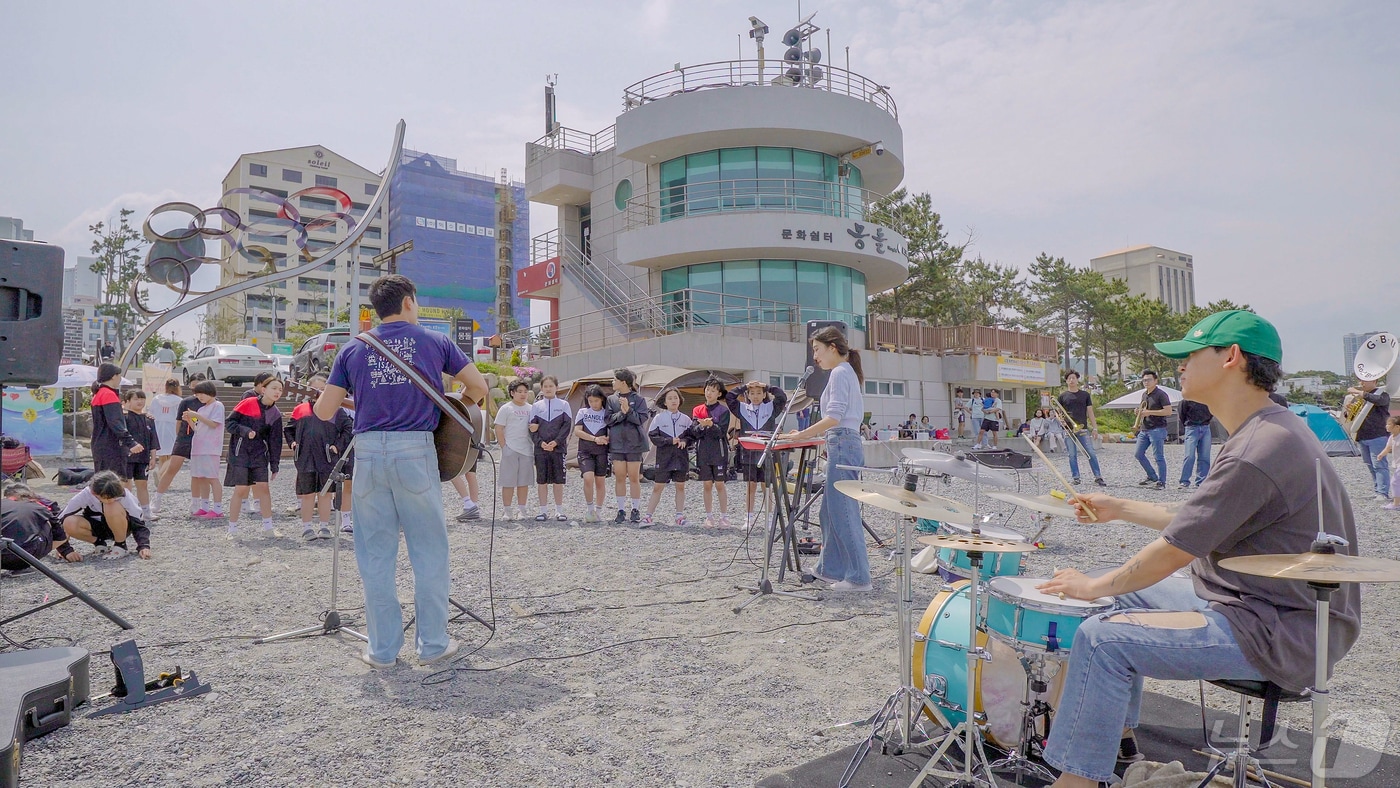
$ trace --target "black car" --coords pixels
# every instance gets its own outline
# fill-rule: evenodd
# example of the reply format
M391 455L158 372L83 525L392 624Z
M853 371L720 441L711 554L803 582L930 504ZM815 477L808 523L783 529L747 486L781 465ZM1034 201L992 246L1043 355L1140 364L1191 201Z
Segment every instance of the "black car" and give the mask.
M348 329L334 329L315 335L308 339L293 357L290 367L290 374L293 379L303 379L317 373L328 374L340 346L346 343L352 336Z

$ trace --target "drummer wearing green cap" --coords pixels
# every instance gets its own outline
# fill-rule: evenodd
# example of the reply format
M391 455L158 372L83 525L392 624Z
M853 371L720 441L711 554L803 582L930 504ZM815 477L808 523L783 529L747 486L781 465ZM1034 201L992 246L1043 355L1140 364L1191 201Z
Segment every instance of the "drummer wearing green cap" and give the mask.
M1116 762L1140 758L1131 729L1136 727L1144 678L1268 680L1295 694L1310 686L1313 678L1315 598L1305 584L1243 575L1220 568L1220 560L1236 556L1309 552L1319 530L1319 511L1326 531L1347 541L1336 551L1356 555L1357 541L1351 506L1341 480L1305 421L1268 398L1282 374L1282 346L1273 325L1249 311L1233 310L1211 314L1176 341L1155 344L1164 356L1180 359L1183 396L1206 405L1231 435L1201 486L1178 508L1102 495L1082 496L1099 521L1126 520L1162 533L1121 567L1093 579L1074 569L1060 570L1037 590L1079 599L1113 596L1119 613L1086 619L1076 632L1045 760L1063 772L1053 788L1086 788L1113 779ZM1349 650L1360 631L1359 586L1345 583L1332 598L1329 656L1333 664ZM1189 566L1190 580L1170 576ZM1316 473L1322 473L1320 507Z

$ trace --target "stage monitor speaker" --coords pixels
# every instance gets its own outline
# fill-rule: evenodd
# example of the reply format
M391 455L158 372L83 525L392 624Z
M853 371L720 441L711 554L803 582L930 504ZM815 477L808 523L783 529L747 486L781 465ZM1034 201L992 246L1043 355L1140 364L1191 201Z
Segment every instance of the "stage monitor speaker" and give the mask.
M810 339L818 331L829 326L834 326L849 337L847 324L843 321L825 320L811 320L806 322L806 365L813 367L813 373L808 378L805 384L805 390L809 397L819 400L822 393L826 386L830 373L815 364Z
M7 385L41 385L55 382L63 346L64 330L62 315L63 249L48 244L25 241L0 240L0 381Z

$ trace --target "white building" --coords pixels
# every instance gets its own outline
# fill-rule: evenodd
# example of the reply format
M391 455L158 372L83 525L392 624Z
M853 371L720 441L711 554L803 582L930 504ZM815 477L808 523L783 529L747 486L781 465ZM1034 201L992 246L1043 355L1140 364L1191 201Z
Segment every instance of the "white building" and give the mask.
M1353 367L1356 354L1367 338L1381 332L1377 331L1359 333L1350 333L1343 336L1344 365L1342 372L1349 376L1353 374Z
M1142 295L1164 302L1176 313L1185 313L1195 304L1193 263L1191 255L1151 245L1140 245L1117 250L1091 259L1090 268L1108 278L1118 279L1127 281L1130 294Z
M365 213L378 188L380 176L320 145L243 154L224 178L222 206L235 210L247 228L247 249L240 254L240 274L256 273L268 260L281 270L302 253L299 244L314 255L335 245L347 228L342 220L318 225L301 240L296 232L287 232L286 220L278 216L284 204L260 199L246 193L229 195L229 190L250 188L268 192L294 209L303 221L338 212L348 213L358 223L366 220ZM307 275L218 300L216 308L222 321L242 327L238 340L247 340L269 351L272 341L286 338L286 326L304 321L336 325L338 313L350 307L351 261L348 253ZM378 272L370 260L387 248L387 224L382 211L372 218L359 247L361 304ZM233 255L236 251L224 240L221 256ZM225 270L220 286L230 285L234 278Z
M0 239L13 240L34 241L34 232L24 228L24 221L20 218L0 216Z
M1286 392L1292 389L1296 389L1303 393L1314 395L1320 395L1327 388L1324 383L1322 377L1312 376L1306 376L1304 377L1296 377L1283 380L1280 387L1282 391Z
M893 96L875 80L834 67L799 66L779 59L734 61L671 69L626 87L616 125L592 134L558 126L550 116L548 134L527 146L526 195L532 201L558 206L558 229L534 238L531 267L520 273L521 293L551 301L552 323L532 328L535 341L547 332L549 357L534 362L564 381L635 363L718 370L793 387L807 362L807 321L841 321L863 356L870 419L880 425L902 421L911 413L929 415L937 426L949 426L954 385L1005 388L1009 411L1018 420L1024 416L1022 388L1059 382L1054 339L969 326L942 328L870 318L866 297L905 281L908 270L904 238L869 219L870 204L899 187L905 171L903 137Z

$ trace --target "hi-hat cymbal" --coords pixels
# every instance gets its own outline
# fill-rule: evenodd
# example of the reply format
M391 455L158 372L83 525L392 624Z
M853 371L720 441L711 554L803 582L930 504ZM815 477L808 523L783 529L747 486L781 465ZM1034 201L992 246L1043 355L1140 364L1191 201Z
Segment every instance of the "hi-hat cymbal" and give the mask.
M1071 518L1077 518L1077 510L1063 501L1048 495L1034 496L1010 492L987 492L988 497L1047 514Z
M907 491L903 486L853 480L836 481L836 488L851 498L904 516L970 525L976 520L975 512L968 507L950 499L917 491Z
M1038 549L1035 544L1022 541L1018 542L969 534L949 534L917 537L919 543L937 548L949 548L954 550L1005 553L1031 552Z
M936 451L910 448L902 450L906 465L995 487L1014 488L1017 483L1015 477L1004 471L982 465L971 460Z
M1400 561L1370 557L1308 552L1301 554L1283 554L1234 557L1221 560L1220 566L1231 571L1256 576L1327 583L1371 582L1400 582Z

